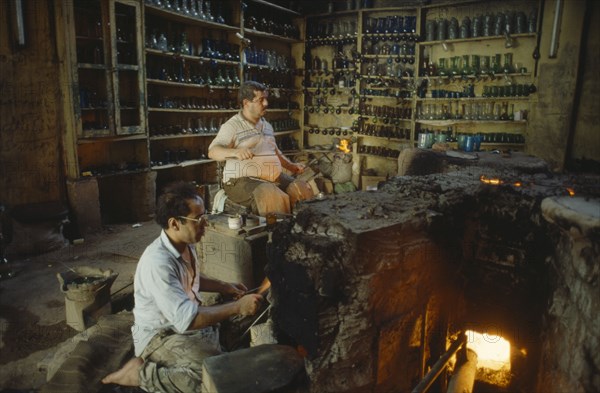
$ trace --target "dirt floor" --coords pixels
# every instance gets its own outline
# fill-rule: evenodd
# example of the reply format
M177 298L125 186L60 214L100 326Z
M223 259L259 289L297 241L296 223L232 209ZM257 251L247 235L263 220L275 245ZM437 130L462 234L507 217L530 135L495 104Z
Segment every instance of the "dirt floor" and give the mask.
M145 248L160 232L159 226L151 220L135 226L129 224L106 226L97 233L86 237L81 244L67 246L61 249L26 258L10 257L9 262L15 277L0 279L0 392L28 392L37 391L46 381L46 370L58 348L70 342L79 332L66 324L64 294L61 292L57 274L81 266L88 266L105 269L111 269L119 274L111 289L114 312L127 307L127 303L124 299L130 298L133 277L137 261Z

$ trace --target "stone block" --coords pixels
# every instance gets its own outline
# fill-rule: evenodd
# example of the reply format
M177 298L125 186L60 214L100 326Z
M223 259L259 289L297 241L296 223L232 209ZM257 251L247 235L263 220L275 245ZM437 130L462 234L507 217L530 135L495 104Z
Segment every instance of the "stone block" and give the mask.
M202 373L203 386L202 393L258 393L280 391L288 391L294 384L303 369L304 363L302 358L296 350L288 346L273 344L266 344L223 354L205 359L203 364Z

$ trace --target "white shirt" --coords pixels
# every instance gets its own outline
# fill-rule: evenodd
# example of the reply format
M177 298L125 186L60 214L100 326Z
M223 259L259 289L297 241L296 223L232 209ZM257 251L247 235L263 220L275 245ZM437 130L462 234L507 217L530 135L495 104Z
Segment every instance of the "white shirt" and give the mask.
M210 145L209 150L215 145L219 145L228 148L246 148L251 149L255 156L251 159L241 161L235 158L227 158L223 173L223 181L226 182L230 179L244 177L254 177L274 182L278 179L282 171L281 162L275 152L276 144L273 127L263 118L255 125L244 118L241 111L235 115L222 125L217 135Z
M153 241L145 250L138 263L134 279L134 295L135 305L133 311L135 322L132 328L132 332L136 356L140 356L144 349L155 334L164 329L171 329L178 333L184 333L195 317L200 303L197 296L200 289L199 269L197 256L193 246L188 246L196 262L195 273L191 266L186 262L172 244L164 230L158 238Z

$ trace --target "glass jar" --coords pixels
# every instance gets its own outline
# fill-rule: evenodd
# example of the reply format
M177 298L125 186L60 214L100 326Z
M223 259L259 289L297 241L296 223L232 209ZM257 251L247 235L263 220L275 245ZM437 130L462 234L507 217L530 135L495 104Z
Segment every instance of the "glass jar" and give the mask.
M491 14L486 14L483 20L483 24L482 33L484 37L487 37L492 35L494 30L494 16Z
M482 76L486 76L489 74L490 70L490 56L481 56L480 59L479 75Z
M470 38L471 23L470 18L467 16L462 19L462 20L460 28L460 38L463 39Z
M483 17L482 15L478 15L473 18L472 25L471 34L472 32L472 37L475 38L480 37L482 34Z
M451 39L457 39L459 35L459 29L458 20L454 17L453 16L450 20L448 27L448 38Z
M436 20L427 20L426 23L426 41L435 41L436 36L437 24Z
M505 15L500 12L496 15L495 19L494 28L493 34L496 36L500 36L504 34L506 21Z
M439 19L438 23L437 36L437 40L442 41L446 40L448 31L448 23L446 19Z

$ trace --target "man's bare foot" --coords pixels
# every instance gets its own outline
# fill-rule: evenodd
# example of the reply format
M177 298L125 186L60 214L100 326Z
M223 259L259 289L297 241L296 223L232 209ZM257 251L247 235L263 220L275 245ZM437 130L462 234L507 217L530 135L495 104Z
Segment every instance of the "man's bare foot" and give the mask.
M143 359L137 357L130 360L119 370L108 375L102 379L102 383L107 384L113 383L124 386L139 386L139 371L143 363Z

